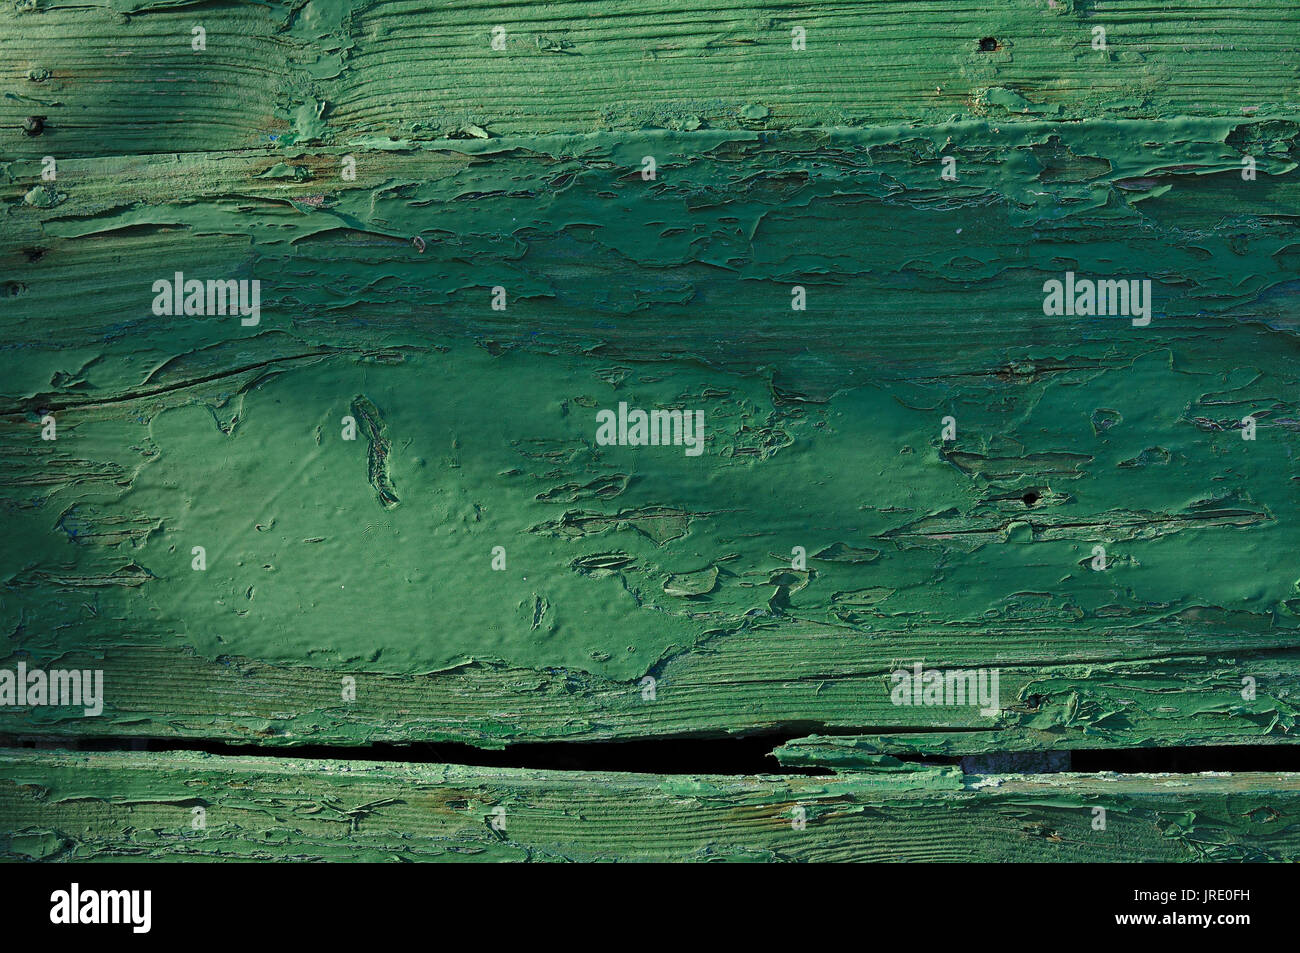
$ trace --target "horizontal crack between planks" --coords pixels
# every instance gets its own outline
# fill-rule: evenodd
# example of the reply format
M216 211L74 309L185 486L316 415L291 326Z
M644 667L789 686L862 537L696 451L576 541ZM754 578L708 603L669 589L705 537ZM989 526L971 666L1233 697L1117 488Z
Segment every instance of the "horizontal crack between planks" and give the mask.
M455 742L376 743L360 745L309 744L288 746L248 744L215 739L175 739L119 737L75 739L30 735L0 736L0 748L100 752L187 752L229 757L316 760L347 760L590 773L747 776L766 775L826 775L834 773L829 767L779 764L771 754L776 748L815 734L822 738L885 735L897 739L935 729L830 729L811 724L737 735L681 736L581 742L527 742L492 750ZM1300 745L1250 745L990 752L967 756L950 755L894 754L896 760L917 764L961 766L967 774L1003 773L1044 774L1065 772L1098 773L1300 772ZM942 729L943 734L981 733L987 729ZM865 761L860 770L871 770Z

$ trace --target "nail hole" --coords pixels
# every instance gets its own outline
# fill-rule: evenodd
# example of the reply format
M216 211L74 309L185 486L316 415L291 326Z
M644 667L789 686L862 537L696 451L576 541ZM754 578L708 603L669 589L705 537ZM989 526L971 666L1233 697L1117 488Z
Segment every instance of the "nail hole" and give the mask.
M24 120L23 131L25 135L33 137L41 135L44 129L45 116L29 116Z
M999 47L998 42L994 37L984 37L979 42L979 49L983 52L992 52L998 50Z
M1031 490L1025 493L1022 497L1022 499L1026 506L1033 506L1039 501L1040 497L1039 492Z

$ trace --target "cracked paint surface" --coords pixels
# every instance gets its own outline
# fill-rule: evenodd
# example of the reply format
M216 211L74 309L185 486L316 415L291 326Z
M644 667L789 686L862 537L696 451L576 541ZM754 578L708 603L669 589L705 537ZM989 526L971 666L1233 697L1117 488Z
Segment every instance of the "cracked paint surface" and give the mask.
M740 5L662 25L662 11L611 3L635 29L618 38L565 4L520 6L494 69L480 12L312 1L301 5L203 4L212 53L197 71L186 38L197 8L155 3L52 4L0 13L0 54L19 67L3 80L0 403L0 623L9 658L104 667L106 715L91 722L57 709L0 712L5 732L228 737L274 743L455 740L477 744L782 730L854 730L887 755L959 728L973 750L1293 741L1300 691L1296 365L1300 112L1284 68L1300 37L1295 5L1268 3L1228 19L1201 3L1160 11L1071 3L925 11L929 49L917 52L910 5L840 4L799 22L843 37L846 70L828 70L789 52L790 21ZM911 662L1000 670L1001 712L892 707L887 673ZM1044 315L1042 283L1065 274L1152 279L1153 322ZM261 281L261 320L152 315L150 283L174 274ZM619 405L705 412L705 453L596 444L596 412ZM218 51L232 33L257 69L240 68ZM1112 52L1087 46L1093 24L1107 23ZM58 179L42 181L42 157L59 157ZM39 439L44 415L57 419L58 441ZM340 699L341 677L357 678L357 700ZM807 311L791 311L791 287L806 289ZM192 547L206 547L207 570L191 570Z

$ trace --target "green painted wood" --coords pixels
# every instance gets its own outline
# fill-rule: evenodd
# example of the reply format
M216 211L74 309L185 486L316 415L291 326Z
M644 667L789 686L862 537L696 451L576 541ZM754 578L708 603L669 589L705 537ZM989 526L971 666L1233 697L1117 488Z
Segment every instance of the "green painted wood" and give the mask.
M288 860L591 861L611 860L674 861L886 860L891 861L1295 861L1300 856L1300 775L1259 774L1202 776L1132 775L963 776L956 769L897 765L840 777L653 776L262 758L225 758L188 754L3 751L0 765L0 857L11 860L138 861Z
M611 4L602 18L580 3L463 9L314 2L299 6L22 3L1 13L3 207L0 378L0 614L6 666L103 670L104 712L85 718L76 707L0 707L0 732L11 735L210 737L277 743L454 740L473 744L836 730L872 735L962 729L1004 749L1294 742L1300 678L1296 368L1300 108L1292 64L1299 34L1294 4L1183 4L1161 11L1121 4L840 4L808 20L808 50L790 49L794 12ZM1044 314L1044 283L1066 274L1151 280L1151 322ZM597 413L620 406L701 411L704 448L600 446ZM175 275L261 282L259 317L153 314L154 282ZM998 674L997 707L894 705L891 673L912 665ZM1107 51L1091 49L1092 27L1106 27ZM496 24L507 26L506 50L489 45ZM40 439L52 413L59 439Z
M779 727L1008 729L1041 745L1084 744L1097 730L1117 744L1285 740L1296 712L1294 296L1286 292L1296 228L1283 211L1294 192L1294 136L1276 141L1266 182L1242 182L1232 142L1279 127L1214 122L1171 149L1203 165L1152 178L1169 155L1109 160L1114 178L1044 185L1044 154L1115 154L1105 142L1153 132L1124 123L1066 132L1026 124L949 203L937 174L940 131L901 154L876 132L761 141L723 136L664 183L627 173L639 153L701 140L658 136L566 163L499 145L364 157L354 184L293 177L263 157L189 158L89 171L56 207L10 206L28 239L10 253L22 286L8 301L4 492L10 515L3 610L15 660L78 657L108 677L106 717L86 720L56 709L0 713L9 731L262 737L277 741L373 738L475 742L713 732ZM1040 286L1068 260L1083 273L1160 255L1181 261L1158 287L1152 325L1044 316ZM262 323L151 315L153 275L263 275ZM1006 705L994 720L969 709L892 706L889 672L913 663L999 670ZM703 408L706 450L596 446L596 410L619 404ZM704 240L656 238L670 228L575 225L631 209L630 221L694 223ZM1222 235L1210 230L1206 207L1229 196L1256 204ZM350 443L339 427L361 396L377 417ZM368 459L377 436L395 505L384 506ZM533 198L482 194L501 168ZM496 313L480 273L520 290ZM129 176L138 204L114 210L115 168ZM534 223L509 242L494 230L507 210ZM1057 194L1028 210L1014 200L1029 180ZM790 286L809 287L809 311L789 311ZM40 419L52 410L61 438L40 441ZM1239 418L1258 414L1258 439L1243 441ZM1112 553L1106 573L1090 568L1095 544ZM1085 240L1094 215L1107 221L1105 241ZM428 229L430 203L459 208ZM208 570L191 571L192 546L208 549ZM941 441L941 417L958 420L958 440ZM342 702L343 677L359 679L356 703ZM791 571L793 546L808 551L807 571ZM493 546L506 548L507 571L491 570ZM658 680L653 704L641 698L644 676ZM86 281L104 309L84 308ZM872 224L888 218L889 248Z
M40 157L48 146L62 156L147 155L320 141L423 140L482 132L503 136L610 130L834 126L897 121L944 122L954 115L1049 119L1265 116L1296 109L1295 69L1300 14L1289 0L1236 3L1190 0L1159 8L1129 0L1013 0L992 6L970 0L855 0L781 9L740 0L716 3L614 0L451 5L370 0L314 0L309 4L176 3L171 0L19 0L0 11L0 58L7 95L0 101L0 127L17 131L29 116L45 116L47 135L9 147L21 156ZM203 27L206 50L192 49L194 27ZM794 50L794 29L804 29L806 50ZM1094 49L1098 28L1105 30L1105 49Z

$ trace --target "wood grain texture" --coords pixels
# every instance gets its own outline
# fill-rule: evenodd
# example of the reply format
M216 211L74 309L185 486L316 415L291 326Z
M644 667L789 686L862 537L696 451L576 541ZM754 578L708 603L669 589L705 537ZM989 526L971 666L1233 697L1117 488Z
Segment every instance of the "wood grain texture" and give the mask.
M982 786L940 769L880 771L881 757L1296 743L1300 693L1300 363L1300 12L1294 3L968 2L843 2L803 9L728 3L173 2L23 0L0 11L0 664L104 671L103 707L0 705L0 737L212 739L280 746L454 741L492 749L528 742L779 735L781 763L834 767L835 779L629 777L150 755L9 754L0 766L0 808L13 857L268 856L266 817L292 857L949 858L1294 859L1294 777L996 779ZM1045 284L1069 275L1150 282L1149 321L1048 312ZM605 445L597 415L623 406L702 415L702 447ZM893 674L914 665L998 676L997 704L898 705ZM257 315L158 313L155 283L176 277L259 283ZM164 835L189 785L227 814L219 839ZM1116 847L1089 838L1087 806L1110 790L1137 804ZM778 815L806 796L846 831L789 838ZM503 841L482 825L480 806L517 798L529 836ZM139 782L139 803L104 794L113 777ZM236 806L222 776L259 793ZM898 848L891 825L916 831L916 848ZM412 807L396 790L409 781L429 797Z
M1300 775L1215 776L1117 775L963 776L955 768L900 766L833 778L795 778L597 774L266 758L238 759L185 754L108 753L79 755L5 751L0 763L0 857L76 861L218 860L655 861L1295 861L1300 855ZM1105 808L1105 830L1094 829L1095 808ZM204 828L194 829L195 808L202 808ZM797 807L806 823L795 829Z
M1225 4L1194 0L1163 8L1135 2L1013 0L993 7L973 1L862 0L783 8L736 0L717 4L572 0L560 3L454 4L328 0L289 4L198 4L121 0L95 5L47 0L22 0L0 13L0 59L9 96L0 101L0 125L17 130L28 115L45 114L51 147L68 156L136 155L255 147L269 143L350 142L368 137L430 140L477 127L499 136L637 129L844 126L897 121L944 122L954 115L1057 119L1267 115L1295 111L1299 14L1288 0ZM190 46L196 24L207 30L207 50L198 55ZM807 30L807 50L792 50L793 28ZM1093 49L1095 27L1106 30L1106 50ZM495 27L506 30L501 51L490 45ZM26 143L22 155L39 156L46 143ZM745 111L757 105L768 111L758 120Z
M725 133L655 183L628 172L646 151L698 149L704 135L465 145L362 157L356 181L322 181L341 157L313 153L294 165L241 155L64 164L86 172L51 209L14 195L9 214L28 235L12 249L4 441L10 520L4 612L18 658L92 657L110 674L107 718L6 710L0 722L70 733L470 741L474 743L799 728L982 727L1049 745L1266 742L1291 736L1296 708L1295 298L1288 283L1294 247L1295 132L1285 124L1023 124L1012 135L975 123L971 135L996 142L953 196L936 174L946 132L917 130L901 152L889 132L767 138ZM1040 286L1067 263L1095 274L1130 258L1162 262L1152 326L1043 315ZM968 710L894 707L887 673L912 662L1000 670L1007 703L995 722ZM149 282L172 272L261 276L263 323L151 315ZM705 409L705 453L595 445L595 412L618 403ZM339 423L363 396L375 419L357 442L341 441ZM1264 142L1264 182L1243 182L1237 172L1244 142ZM1136 136L1184 135L1150 154L1128 154ZM388 504L378 492L371 445L381 429ZM490 309L486 274L514 293L505 312ZM63 429L59 442L39 442L39 421L52 411ZM793 283L810 289L809 311L788 310ZM1089 568L1092 545L1111 550L1108 572ZM341 704L342 677L360 678L357 702ZM194 544L211 551L207 572L190 571ZM957 441L939 439L945 414L960 422ZM661 683L653 706L640 698L644 676ZM1240 418L1255 417L1260 439L1242 441ZM115 207L120 173L137 201ZM793 546L806 549L808 570L790 570ZM491 570L496 545L508 551L507 572ZM1027 180L1050 197L1023 205ZM505 239L504 220L530 224Z

